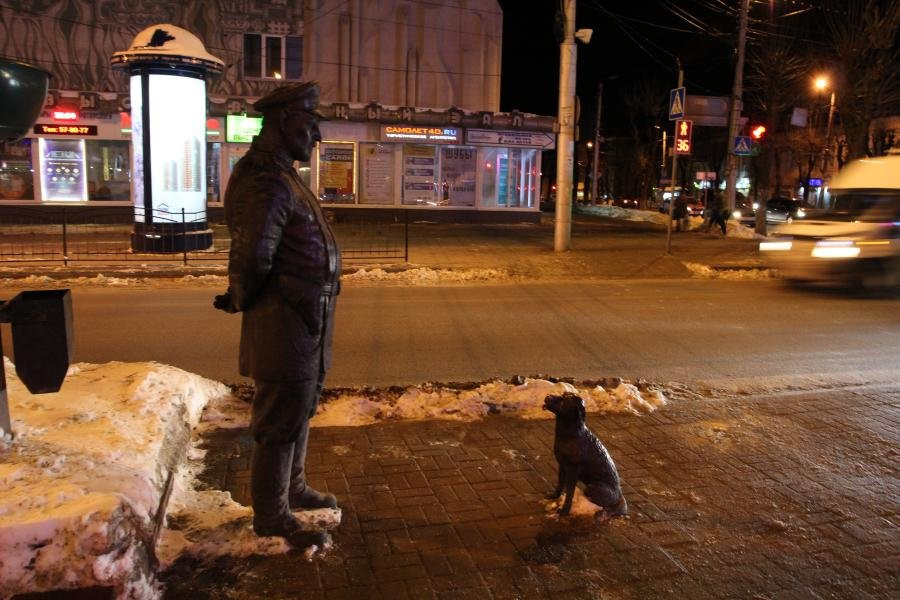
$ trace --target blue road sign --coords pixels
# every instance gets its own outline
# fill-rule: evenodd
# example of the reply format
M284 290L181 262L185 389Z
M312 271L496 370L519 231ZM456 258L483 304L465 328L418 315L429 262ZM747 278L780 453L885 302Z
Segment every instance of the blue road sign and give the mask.
M669 120L683 119L685 112L686 87L681 87L670 90L669 113Z
M734 140L733 154L740 156L751 156L754 152L754 146L752 138L749 136L736 136Z

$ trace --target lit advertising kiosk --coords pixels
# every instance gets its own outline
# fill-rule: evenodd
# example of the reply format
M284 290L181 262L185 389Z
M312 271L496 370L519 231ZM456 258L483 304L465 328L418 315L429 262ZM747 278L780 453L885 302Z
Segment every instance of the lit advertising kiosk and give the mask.
M135 210L135 223L132 238L132 250L144 252L174 252L209 248L212 244L212 233L207 224L206 207L206 76L222 74L224 62L206 52L200 39L183 29L167 23L150 27L137 34L129 50L113 53L111 67L129 72L130 81L133 163L132 192Z

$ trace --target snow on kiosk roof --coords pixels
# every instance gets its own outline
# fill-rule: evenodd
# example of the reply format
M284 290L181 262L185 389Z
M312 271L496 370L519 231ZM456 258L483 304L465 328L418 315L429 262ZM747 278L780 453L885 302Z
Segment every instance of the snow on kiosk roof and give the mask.
M211 73L221 73L224 69L224 62L206 51L203 43L198 37L186 30L171 24L157 24L147 28L136 35L130 47L126 50L113 53L110 61L114 68L126 68L130 65L146 63L180 63L201 67Z
M879 189L896 190L900 189L900 155L889 155L880 157L867 158L854 161L845 166L831 181L828 186L831 191L850 190L860 190L864 189L873 190Z

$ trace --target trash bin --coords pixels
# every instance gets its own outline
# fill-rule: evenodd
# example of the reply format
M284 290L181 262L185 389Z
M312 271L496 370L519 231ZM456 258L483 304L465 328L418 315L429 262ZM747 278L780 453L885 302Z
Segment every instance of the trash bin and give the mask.
M22 292L9 301L6 306L7 318L11 323L16 373L31 393L36 394L58 392L63 382L72 356L73 334L71 292L67 289Z

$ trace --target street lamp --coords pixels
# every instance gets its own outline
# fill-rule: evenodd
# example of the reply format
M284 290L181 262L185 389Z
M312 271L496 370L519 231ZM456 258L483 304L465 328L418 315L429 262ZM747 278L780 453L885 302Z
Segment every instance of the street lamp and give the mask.
M835 104L835 92L832 87L830 98L825 140L825 148L823 154L822 179L827 181L831 168L831 159L830 155L831 145L831 134ZM829 81L827 77L819 75L815 80L814 84L817 90L821 92L829 88ZM825 185L823 180L823 184L820 187L817 201L817 205L821 207L824 201L824 189Z

